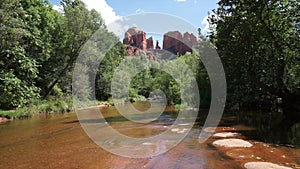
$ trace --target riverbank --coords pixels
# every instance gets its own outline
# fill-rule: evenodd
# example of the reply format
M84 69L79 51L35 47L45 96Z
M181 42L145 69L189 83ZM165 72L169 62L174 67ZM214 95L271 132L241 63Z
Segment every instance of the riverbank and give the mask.
M39 100L32 103L25 107L14 109L16 110L0 110L0 123L2 123L10 121L16 119L27 119L32 117L33 116L41 114L47 114L64 113L74 111L74 109L72 99L68 98L67 98L62 99L50 100L45 100L41 101ZM107 101L94 101L80 102L80 105L76 105L77 109L88 108L98 107L100 108L107 107L115 105L114 104L111 99ZM140 99L142 100L135 99L134 102L142 102L146 100ZM178 108L182 105L175 105L175 108Z
M70 112L72 109L72 105L70 100L38 100L40 101L36 101L26 106L27 107L18 108L14 110L0 110L0 117L7 119L7 120L4 121L8 121L16 119L26 119L31 117L35 115L46 113L47 114L57 113Z
M65 113L69 112L74 111L73 104L71 99L59 99L55 100L49 100L37 101L28 105L28 106L20 108L18 108L14 110L0 110L0 123L3 123L11 121L17 119L27 119L37 115L44 114L50 114ZM82 104L77 107L105 107L113 105L110 102L106 101L92 101L94 102L90 102L80 103Z

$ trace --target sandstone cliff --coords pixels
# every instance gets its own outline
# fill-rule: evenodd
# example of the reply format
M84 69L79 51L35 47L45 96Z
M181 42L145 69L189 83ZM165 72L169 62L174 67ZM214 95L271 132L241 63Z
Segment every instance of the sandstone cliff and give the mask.
M196 36L187 32L183 34L182 34L178 31L172 31L165 34L164 33L163 45L163 49L166 50L167 50L175 54L183 55L187 52L192 52L192 48L198 45L198 42Z
M147 39L146 37L146 33L143 31L135 27L132 28L128 29L123 40L123 42L126 47L127 54L131 56L139 56L143 53L147 53L147 54L151 59L155 60L153 53L149 56L151 52L145 52L154 50L153 38L151 37ZM164 33L163 42L163 49L168 51L174 54L180 55L184 55L187 52L192 52L192 48L198 45L198 42L196 36L187 32L183 34L178 31L172 31L165 34ZM156 41L156 44L155 49L160 51L161 47L159 45L159 41Z

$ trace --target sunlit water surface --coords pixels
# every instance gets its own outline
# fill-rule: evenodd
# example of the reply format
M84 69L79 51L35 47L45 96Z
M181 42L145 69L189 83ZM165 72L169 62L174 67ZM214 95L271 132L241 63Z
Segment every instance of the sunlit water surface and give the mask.
M161 155L150 158L136 159L122 157L109 153L95 144L82 129L75 113L60 114L52 115L42 115L25 120L16 120L8 123L0 124L0 168L88 168L111 169L109 168L121 169L125 168L132 169L151 168L160 169L174 168L195 169L220 169L241 168L243 160L238 160L228 157L221 151L213 147L210 143L217 138L211 138L206 142L202 144L198 142L198 137L206 117L205 111L201 111L196 123L185 139L173 149ZM279 144L291 145L293 141L299 139L299 136L292 132L292 126L283 128L280 120L277 121L269 117L265 119L264 115L258 115L255 119L253 113L245 112L244 115L236 114L229 114L224 116L219 126L230 126L235 127L237 131L242 133L247 139ZM106 122L121 133L132 137L141 138L150 137L162 133L172 124L177 116L177 112L169 106L159 119L150 124L142 124L130 122L119 115L114 107L110 107L101 109ZM300 152L296 147L282 146L276 148L288 153L290 161L300 164ZM136 103L136 108L142 110L146 110L148 105L144 103ZM178 131L184 131L184 124L179 124ZM274 153L274 161L277 156L283 155ZM277 129L277 132L268 132L268 131ZM151 145L155 149L155 145Z

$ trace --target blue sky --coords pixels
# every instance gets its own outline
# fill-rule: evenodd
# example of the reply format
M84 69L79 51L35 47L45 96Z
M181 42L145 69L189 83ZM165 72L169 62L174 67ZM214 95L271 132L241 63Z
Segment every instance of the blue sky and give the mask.
M208 14L210 12L217 7L217 0L151 0L153 1L145 0L83 0L87 5L89 9L94 8L101 13L102 16L105 20L107 24L108 24L119 18L130 15L138 13L149 12L156 12L173 15L183 19L190 23L195 27L203 29L205 28L205 23L202 22ZM53 4L59 6L60 0L49 0Z

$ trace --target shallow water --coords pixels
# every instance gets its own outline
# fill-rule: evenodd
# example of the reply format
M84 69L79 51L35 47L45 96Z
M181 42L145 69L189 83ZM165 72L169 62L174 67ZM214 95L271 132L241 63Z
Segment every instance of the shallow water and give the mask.
M82 129L75 113L69 113L67 114L61 114L45 116L39 116L26 120L16 120L8 123L0 124L0 168L80 168L119 169L126 168L130 169L151 168L161 168L165 169L169 168L200 169L219 169L242 168L244 162L250 159L239 159L243 156L259 155L254 153L256 148L261 150L264 145L267 150L271 149L274 153L265 157L261 156L267 160L280 161L281 164L288 163L292 166L297 166L300 162L300 154L299 149L282 146L271 146L258 143L251 151L218 149L210 145L217 138L210 138L207 142L200 144L198 140L205 113L199 117L198 122L194 126L185 139L174 148L164 154L150 158L137 159L121 157L108 152L96 145L87 135ZM165 131L168 126L173 123L177 113L171 108L167 108L166 112L154 123L147 125L143 125L130 122L119 116L114 107L101 109L107 122L115 129L128 136L139 138L153 136ZM256 129L239 122L238 116L229 115L224 117L220 125L227 126L234 126L237 131L250 136ZM140 110L147 109L147 105L136 105ZM151 146L151 143L145 143L146 146ZM180 126L184 128L186 124L181 124ZM285 158L280 158L284 155ZM251 140L253 138L246 138Z

